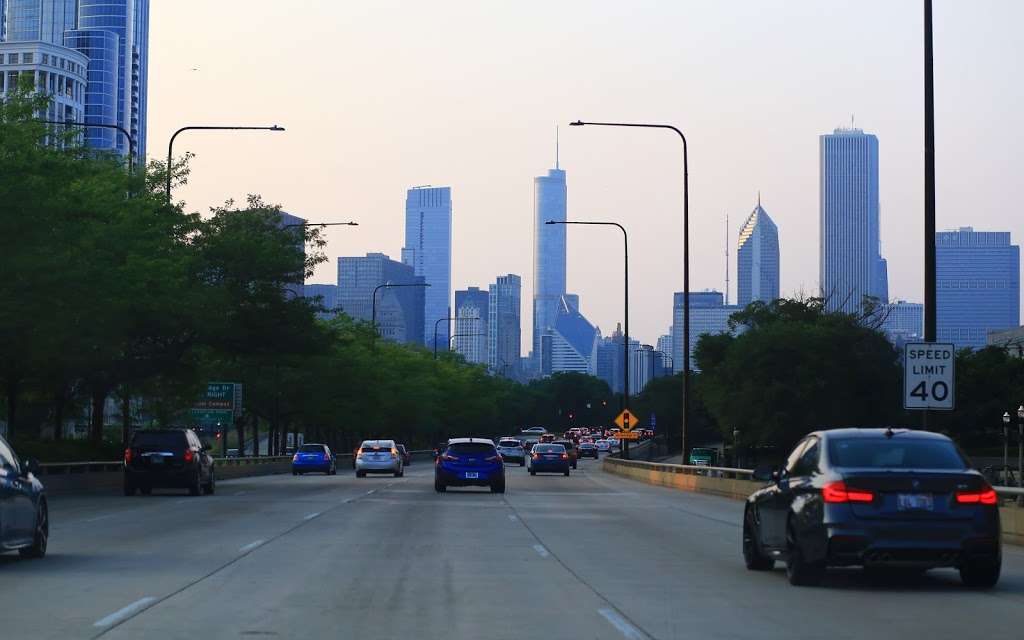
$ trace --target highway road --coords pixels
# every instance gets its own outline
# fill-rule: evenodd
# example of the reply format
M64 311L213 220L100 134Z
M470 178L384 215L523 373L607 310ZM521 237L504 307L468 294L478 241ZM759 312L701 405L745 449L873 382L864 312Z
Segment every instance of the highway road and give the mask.
M30 562L9 554L0 557L0 639L262 638L448 639L527 638L563 639L784 638L1010 638L1024 629L1024 550L1006 547L1003 579L996 590L976 593L961 586L955 571L936 571L904 581L875 581L859 570L834 571L820 588L789 587L781 568L766 574L745 571L740 553L741 502L649 486L603 473L596 462L586 460L572 476L529 476L522 467L508 467L508 493L502 496L471 488L435 494L430 462L416 462L401 480L382 476L356 480L346 468L337 476L273 476L219 482L216 496L191 498L171 491L149 497L54 497L51 501L53 527L48 558Z

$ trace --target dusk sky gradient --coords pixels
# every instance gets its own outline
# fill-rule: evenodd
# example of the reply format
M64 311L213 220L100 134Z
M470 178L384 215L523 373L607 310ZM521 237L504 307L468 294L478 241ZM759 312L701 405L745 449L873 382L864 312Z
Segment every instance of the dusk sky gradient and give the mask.
M182 133L174 152L195 152L190 183L175 194L198 212L253 191L312 222L357 220L361 227L328 228L329 257L311 281L335 283L337 256L380 251L400 260L406 188L424 184L453 187L453 287L486 286L506 272L523 276L523 350L531 344L533 179L555 165L555 125L561 125L561 166L567 171L569 219L619 221L630 231L631 327L634 337L651 344L670 327L672 292L682 289L682 161L679 141L671 132L565 127L571 120L665 122L685 130L690 144L692 290L724 287L727 212L734 301L736 234L761 193L763 206L779 226L782 294L818 292L818 136L851 123L879 136L882 253L889 263L890 297L920 301L923 295L923 11L919 0L517 1L154 0L151 10L148 153L162 159L171 131L186 124L281 124L287 133ZM1015 245L1024 231L1020 207L1021 106L1024 96L1024 2L935 0L937 227L1011 231ZM602 228L577 227L569 229L568 290L581 296L581 311L607 335L621 319L621 237Z

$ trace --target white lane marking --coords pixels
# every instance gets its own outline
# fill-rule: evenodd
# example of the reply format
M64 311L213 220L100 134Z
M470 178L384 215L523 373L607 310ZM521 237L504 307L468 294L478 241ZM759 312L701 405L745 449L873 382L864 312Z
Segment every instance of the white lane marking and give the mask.
M541 557L546 558L550 555L547 549L543 546L539 544L534 544L533 548Z
M120 514L106 514L108 515L103 515L83 520L82 522L90 523L113 517Z
M363 495L370 495L376 492L377 490L378 489L373 489L368 491Z
M322 513L320 512L314 512L304 516L304 520L308 521L313 519L317 517Z
M646 636L614 610L609 608L598 609L598 613L601 615L619 631L623 636L629 640L643 640Z
M508 518L509 520L514 522L517 521L517 516L516 516L512 514L508 514Z
M156 601L156 598L147 596L140 599L113 613L95 622L93 627L104 627L112 625L121 621L137 613Z
M243 554L249 552L265 543L266 540L260 539L243 546L238 551Z
M237 496L241 496L246 494L248 492L244 490L240 491L238 491L233 494L233 495Z

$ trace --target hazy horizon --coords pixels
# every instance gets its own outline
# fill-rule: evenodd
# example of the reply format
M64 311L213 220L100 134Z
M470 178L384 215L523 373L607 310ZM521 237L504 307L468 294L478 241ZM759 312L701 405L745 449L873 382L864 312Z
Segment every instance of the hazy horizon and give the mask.
M531 345L533 218L533 179L555 165L555 125L561 126L561 166L568 174L568 219L620 221L630 231L632 336L652 345L671 325L672 292L682 290L682 159L678 139L668 132L567 127L571 120L661 122L680 126L690 141L691 289L724 289L727 213L732 302L736 299L736 234L761 195L762 206L779 226L782 295L818 292L818 136L854 124L879 137L882 255L888 260L890 299L922 300L923 189L922 10L919 2L784 0L760 2L453 2L418 3L239 0L180 0L151 5L149 148L152 159L164 158L169 133L185 124L281 124L286 133L185 133L175 142L175 154L196 153L190 184L175 192L194 211L254 192L311 222L357 220L359 228L328 228L328 257L310 282L335 283L337 257L381 251L398 260L403 242L405 189L418 184L453 187L453 290L488 285L500 274L523 276L523 349ZM935 1L937 229L1008 230L1020 245L1022 224L1009 202L1018 174L1014 155L1022 134L1011 123L1024 94L1018 26L1024 19L1024 5L1016 3ZM568 290L581 296L581 311L607 335L621 319L621 241L600 227L569 229Z

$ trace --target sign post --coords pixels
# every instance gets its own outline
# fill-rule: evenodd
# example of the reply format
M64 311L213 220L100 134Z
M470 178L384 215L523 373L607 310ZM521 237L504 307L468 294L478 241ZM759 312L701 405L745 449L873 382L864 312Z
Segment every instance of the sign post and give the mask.
M910 410L953 410L955 406L955 345L948 343L907 343L904 348L904 408Z

